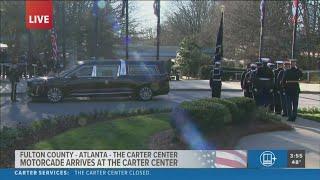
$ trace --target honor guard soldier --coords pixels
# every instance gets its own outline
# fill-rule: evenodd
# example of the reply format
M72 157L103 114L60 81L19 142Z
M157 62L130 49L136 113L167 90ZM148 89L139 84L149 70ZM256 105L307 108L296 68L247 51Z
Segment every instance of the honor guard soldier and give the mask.
M267 65L272 71L275 70L276 67L275 64L271 63L267 63Z
M252 78L254 71L255 73L256 68L256 64L251 64L250 66L250 70L246 73L244 81L244 88L247 93L248 96L246 97L253 98L252 82Z
M221 96L221 88L222 84L221 79L222 75L222 71L220 67L221 62L215 62L215 66L213 70L211 71L210 80L210 85L212 93L212 97L215 97L220 98Z
M246 85L247 85L245 79L245 78L247 74L247 73L251 71L251 64L249 64L251 63L247 64L247 68L246 69L241 75L241 83L240 81L241 89L242 89L244 93L244 97L249 97L249 93L248 88Z
M286 69L290 69L290 63L289 61L285 61L283 62L284 66L283 69L279 71L279 72L276 79L277 81L275 82L279 85L276 86L279 86L279 90L281 105L282 112L282 116L286 117L287 115L287 109L286 100L287 102L286 98L285 89L283 85L285 83L282 83L282 79L283 79L284 72Z
M269 107L270 111L271 112L275 112L275 101L274 97L275 93L275 86L273 86L272 89L270 103ZM275 64L269 62L268 64L267 62L267 65L272 71L274 74L274 71L276 68ZM273 84L275 84L274 82ZM275 79L275 76L274 77Z
M281 86L280 82L278 78L278 76L281 70L282 72L283 70L283 61L276 61L277 67L278 68L273 71L274 73L275 80L274 91L274 99L275 113L277 114L281 114L282 110L281 99L281 94L280 89L281 91Z
M257 90L256 86L258 84L254 82L255 80L255 78L257 73L257 69L261 67L262 65L263 64L259 61L258 61L254 64L256 65L256 69L251 72L251 88L253 97L257 105L257 96L258 98L257 94Z
M296 66L296 61L295 59L291 59L290 61L291 65L291 68L285 70L283 75L282 82L285 90L286 96L286 101L288 117L288 121L294 121L296 120L298 104L300 90L299 83L300 77L301 79L303 75L301 70Z
M269 107L271 101L270 101L272 97L271 94L273 92L274 80L274 75L272 71L267 65L267 63L271 60L268 58L261 58L262 64L262 66L258 68L257 69L255 73L254 72L253 83L254 91L256 103L258 106L262 106Z
M13 64L12 63L9 73L9 77L8 75L11 85L11 100L12 102L16 102L17 101L16 98L16 92L17 84L19 81L20 75L21 75L19 71L19 69L17 63L18 62L17 59L14 59Z

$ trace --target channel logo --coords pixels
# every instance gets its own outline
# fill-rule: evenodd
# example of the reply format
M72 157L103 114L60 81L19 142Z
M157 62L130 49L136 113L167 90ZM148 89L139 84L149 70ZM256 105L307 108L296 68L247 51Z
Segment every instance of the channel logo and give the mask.
M25 18L26 26L27 29L51 29L53 26L53 5L52 0L37 1L33 0L26 0L26 14Z
M273 152L269 151L263 151L265 152L261 153L260 157L260 161L261 165L265 166L266 167L270 167L274 165L276 160L277 160L277 159Z
M287 168L288 166L288 159L287 157L288 151L284 150L251 150L249 151L248 152L248 168Z

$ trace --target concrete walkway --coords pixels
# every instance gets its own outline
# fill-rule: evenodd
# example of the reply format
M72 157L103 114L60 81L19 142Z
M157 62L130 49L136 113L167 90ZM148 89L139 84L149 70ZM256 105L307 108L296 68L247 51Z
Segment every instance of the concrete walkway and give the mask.
M183 80L179 81L170 81L170 89L173 91L188 91L188 90L192 91L197 90L201 91L202 90L206 91L210 90L209 84L209 80ZM300 83L300 86L302 93L305 93L320 94L320 84L314 84ZM227 82L223 82L222 85L222 90L225 91L241 91L240 82L233 82L229 81ZM1 81L0 88L0 94L9 94L11 89L11 84L7 81ZM17 88L17 92L20 93L25 93L27 85L26 80L21 80L18 84Z
M182 80L180 81L171 81L170 84L170 89L173 90L189 90L191 89L196 90L194 89L201 90L210 90L209 84L209 80ZM300 88L302 93L311 93L320 94L320 84L316 84L300 83ZM240 82L236 81L229 81L225 82L222 82L222 90L228 90L241 91L241 89Z
M0 94L10 94L11 92L11 85L9 81L1 81L0 86ZM27 84L26 80L21 80L17 85L17 93L24 93L26 92Z
M294 130L290 131L278 131L274 132L262 133L247 136L241 139L235 149L262 150L306 150L306 168L320 168L320 123L300 118L299 117L295 123L287 123L294 127Z

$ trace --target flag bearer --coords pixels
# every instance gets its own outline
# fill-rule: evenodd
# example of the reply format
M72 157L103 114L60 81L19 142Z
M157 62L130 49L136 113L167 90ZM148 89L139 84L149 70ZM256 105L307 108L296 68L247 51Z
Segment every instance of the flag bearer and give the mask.
M222 74L223 73L220 67L221 62L215 62L215 66L213 70L211 71L210 80L210 85L212 93L212 97L215 97L220 98L221 96L221 88L222 84L221 80Z

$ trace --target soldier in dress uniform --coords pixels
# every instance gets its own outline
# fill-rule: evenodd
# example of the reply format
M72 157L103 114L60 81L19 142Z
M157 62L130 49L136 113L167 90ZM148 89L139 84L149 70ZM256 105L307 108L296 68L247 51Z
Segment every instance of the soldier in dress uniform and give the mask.
M11 84L11 100L12 102L16 102L17 101L16 98L16 93L17 83L19 82L21 74L20 73L17 63L18 61L16 57L15 59L14 57L13 62L10 69L9 74L8 76Z
M269 108L270 112L275 112L275 101L274 97L275 93L275 88L273 85L272 89L270 103ZM275 64L270 62L268 63L267 64L267 65L272 71L274 74L274 71L276 68ZM274 82L273 84L275 84ZM275 76L274 77L275 79Z
M282 81L284 73L284 72L286 69L290 69L290 62L288 61L284 61L284 66L283 70L280 70L278 74L276 79L277 79L276 83L278 84L279 88L280 98L281 102L282 116L286 117L287 116L287 112L286 97L285 91Z
M281 114L282 110L281 101L281 91L280 93L281 86L280 82L278 78L278 76L281 70L282 72L283 70L283 61L276 61L277 67L278 68L273 71L274 73L275 79L274 92L274 96L275 112L277 114Z
M254 99L257 105L257 99L258 95L257 94L257 90L256 92L257 88L256 87L257 83L254 82L257 72L257 69L261 67L262 65L263 64L259 61L255 62L256 67L255 70L254 69L251 73L251 87L253 99Z
M256 103L258 106L262 106L269 107L271 101L270 101L272 97L271 94L273 92L274 80L274 75L272 71L267 65L267 63L271 60L268 58L261 58L262 64L262 66L258 68L254 74L253 81L254 92Z
M252 78L254 71L255 73L256 68L256 64L253 64L253 62L250 66L250 71L247 72L245 76L244 83L245 91L246 89L249 98L253 98L252 82Z
M223 73L220 66L221 63L219 62L215 62L215 66L213 70L211 71L210 80L210 85L212 93L212 97L215 97L220 98L221 96L221 88L222 84L221 80L222 74Z
M298 104L300 90L299 83L300 77L301 79L303 75L301 70L296 66L296 61L295 59L291 59L290 61L291 65L291 68L285 70L283 75L282 82L283 86L285 90L286 96L286 101L288 117L288 121L294 121L296 120Z
M262 67L262 63L259 61L257 62L256 63L257 69L261 67Z
M249 93L248 88L246 85L245 79L246 75L250 70L251 72L251 64L249 64L251 63L247 64L247 68L246 69L241 75L241 83L240 81L241 89L242 89L244 93L244 97L249 97Z

